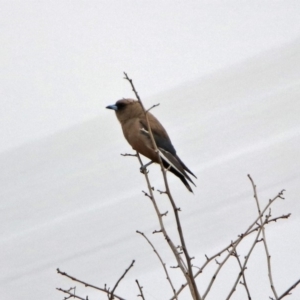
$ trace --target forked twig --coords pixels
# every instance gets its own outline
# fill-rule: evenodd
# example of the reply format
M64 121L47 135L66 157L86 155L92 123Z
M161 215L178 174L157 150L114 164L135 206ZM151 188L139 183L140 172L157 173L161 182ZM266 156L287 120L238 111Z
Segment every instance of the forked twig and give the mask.
M272 273L271 264L271 256L269 252L267 243L265 230L264 227L261 213L260 208L260 206L257 194L256 186L253 180L249 174L248 173L248 178L250 179L253 189L254 193L254 197L256 202L258 212L260 219L260 225L262 226L262 230L263 242L266 254L267 259L268 271L268 275L271 287L272 290L276 300L278 299L278 296L274 285Z
M244 271L246 270L246 266L243 270L243 267L240 259L238 253L237 255L237 251L236 250L234 254L233 252L233 256L236 257L238 264L240 268L243 280L244 281L239 283L243 285L245 289L247 294L248 300L251 300L251 296L250 293L246 280L245 272Z
M105 288L101 288L97 286L93 285L78 279L70 275L69 275L65 272L60 271L58 267L57 269L57 273L63 276L65 276L76 282L83 284L86 287L90 287L97 290L104 292L108 294L110 294L109 290ZM125 298L123 298L115 294L114 293L114 297L115 297L120 300L125 300Z
M162 265L166 275L166 279L168 280L171 287L172 291L174 294L175 299L178 299L176 293L176 291L170 277L166 267L166 265L163 261L160 255L156 249L155 248L151 241L149 240L145 234L139 231L135 231L139 234L143 236L150 245L152 248L154 252L157 256Z
M69 297L65 297L64 300L66 300L70 298L76 298L82 300L88 300L88 296L86 296L86 298L81 297L75 294L76 293L71 293L71 290L72 288L68 290L67 290L60 288L56 288L57 290L67 294L69 295Z
M243 275L246 268L246 266L249 260L251 254L254 248L259 240L259 237L260 235L264 224L262 224L259 229L255 239L247 255L246 256L244 263L241 268L241 272L239 273L235 282L229 294L226 299L227 300L229 300L236 289L236 287L242 275ZM248 295L248 299L252 299L251 298L251 297L249 298L249 293Z

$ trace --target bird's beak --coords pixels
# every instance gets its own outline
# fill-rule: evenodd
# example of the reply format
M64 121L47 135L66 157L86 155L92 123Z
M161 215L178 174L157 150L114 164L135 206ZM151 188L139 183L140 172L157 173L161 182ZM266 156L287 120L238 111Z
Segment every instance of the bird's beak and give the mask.
M119 108L115 105L110 105L105 108L110 109L117 111L118 109Z

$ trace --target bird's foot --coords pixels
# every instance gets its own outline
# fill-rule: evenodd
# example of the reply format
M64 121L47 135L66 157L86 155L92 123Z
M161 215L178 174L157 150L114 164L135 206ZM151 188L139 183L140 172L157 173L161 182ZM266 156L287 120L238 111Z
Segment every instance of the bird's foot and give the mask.
M144 174L149 172L147 169L147 167L153 163L153 161L150 161L150 162L142 166L141 165L140 172Z
M145 166L140 167L140 172L143 174L148 174L149 172L147 169L147 165L143 165Z

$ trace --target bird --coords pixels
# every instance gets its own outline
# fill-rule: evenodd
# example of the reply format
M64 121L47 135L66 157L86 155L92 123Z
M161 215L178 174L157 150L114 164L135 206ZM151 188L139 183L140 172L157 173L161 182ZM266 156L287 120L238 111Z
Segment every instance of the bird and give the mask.
M147 166L153 163L160 163L158 155L153 146L144 111L139 101L127 98L122 99L117 101L115 104L106 106L107 109L114 110L117 118L121 125L124 136L133 149L144 156L152 160L140 169L144 171ZM166 130L153 114L147 112L148 119L155 142L157 146L159 155L165 168L179 178L189 191L193 193L193 191L189 184L189 182L196 186L190 177L187 173L197 178L182 161L178 156L169 136Z

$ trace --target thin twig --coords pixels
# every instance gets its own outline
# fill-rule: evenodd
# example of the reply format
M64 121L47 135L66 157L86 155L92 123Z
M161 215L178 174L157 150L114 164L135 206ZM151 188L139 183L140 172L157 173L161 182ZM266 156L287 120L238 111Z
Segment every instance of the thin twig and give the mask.
M144 300L145 300L145 297L144 297L142 289L144 287L140 286L140 285L137 279L136 282L138 286L140 293L138 296L142 298Z
M127 273L133 266L135 262L135 260L133 260L130 265L125 271L116 283L115 285L110 293L110 298L109 298L110 300L114 299L114 292L116 289L121 280L124 278Z
M296 286L300 283L300 279L294 283L290 288L281 295L278 299L279 300L283 299L285 296L290 295L290 293L295 287L296 289Z
M121 156L128 156L135 157L138 155L134 154L130 154L126 153L125 154L121 154Z
M240 259L238 253L237 255L237 251L236 250L233 254L234 257L236 257L237 261L241 271L243 279L243 282L240 282L245 288L248 298L248 300L251 300L251 297L249 289L247 284L246 279L245 273Z
M229 300L236 289L236 287L242 275L243 275L246 268L246 266L249 260L251 254L254 248L258 242L259 241L259 237L260 235L264 224L262 224L262 225L259 229L255 239L247 255L246 256L244 263L241 267L241 270L237 277L237 278L229 294L226 299L227 300ZM249 296L248 294L248 300L249 298L250 300Z
M141 103L143 110L144 111L146 111L142 103L137 91L134 86L133 83L132 79L129 78L126 72L124 72L125 77L123 78L127 80L128 80L132 88L132 90L136 96L138 101Z
M57 273L63 276L65 276L71 279L72 280L82 284L86 287L90 287L95 289L107 293L105 294L109 294L109 290L105 288L101 288L96 286L83 281L76 278L70 275L69 275L65 272L60 271L58 267L57 269ZM119 296L115 294L114 293L114 297L115 297L120 300L125 300L125 298Z
M260 206L257 194L256 186L253 180L249 174L248 173L248 177L250 180L253 188L254 196L256 203L258 212L260 219L260 223L262 227L262 230L263 242L266 254L267 259L268 271L268 275L271 287L272 290L276 300L278 299L278 296L274 285L272 273L271 262L271 256L269 252L267 242L265 230L263 225L262 214L261 216Z
M70 292L72 288L68 290L65 290L61 288L56 288L57 290L67 294L69 295L69 297L65 297L64 300L71 298L76 298L82 300L88 300L88 296L85 297L87 298L83 298L79 296L74 293L74 294Z
M146 109L146 113L147 113L154 108L160 105L159 103L157 104L156 104L151 107L147 110Z
M172 291L174 294L175 299L178 299L176 293L176 291L169 275L167 270L166 265L163 261L160 255L152 243L147 237L145 234L139 231L135 231L139 234L143 236L150 245L152 248L154 252L157 256L162 265L166 275L166 279L168 280L171 287Z

